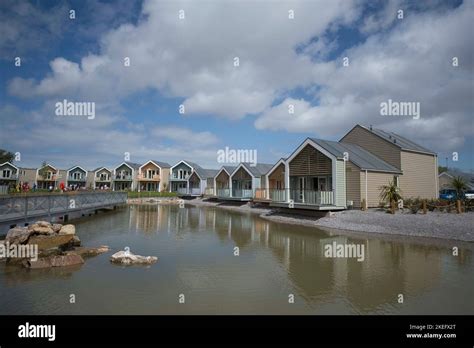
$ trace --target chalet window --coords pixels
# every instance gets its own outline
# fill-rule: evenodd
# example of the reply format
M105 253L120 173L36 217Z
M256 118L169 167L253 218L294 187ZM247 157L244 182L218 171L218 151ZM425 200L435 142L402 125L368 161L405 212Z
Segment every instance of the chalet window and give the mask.
M2 176L5 178L9 178L11 175L11 171L7 169L6 169L2 171Z
M394 184L398 187L399 187L399 178L398 176L394 176L393 179Z

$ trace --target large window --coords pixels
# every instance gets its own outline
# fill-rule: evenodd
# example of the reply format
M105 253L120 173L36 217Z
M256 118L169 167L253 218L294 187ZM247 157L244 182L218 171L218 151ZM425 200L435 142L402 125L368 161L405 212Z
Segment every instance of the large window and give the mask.
M11 171L8 169L4 169L2 172L2 177L6 178L10 178L11 175Z

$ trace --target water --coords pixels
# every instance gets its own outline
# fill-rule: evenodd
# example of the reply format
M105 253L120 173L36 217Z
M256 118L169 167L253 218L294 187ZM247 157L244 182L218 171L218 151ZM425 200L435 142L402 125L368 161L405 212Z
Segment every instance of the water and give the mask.
M127 246L136 254L158 256L158 263L148 267L139 266L123 267L109 263L110 253L87 259L83 266L42 270L26 270L0 265L0 314L474 314L474 263L472 257L472 243L460 247L458 257L452 256L451 248L453 244L438 245L420 244L405 238L402 242L333 235L312 228L273 223L253 215L212 208L165 206L131 206L118 212L103 214L78 221L76 225L77 233L85 246L109 245L113 250L122 250ZM359 262L355 259L329 259L324 257L324 244L334 242L364 243L365 247L365 261ZM184 294L185 304L179 304L179 294ZM69 303L71 293L75 295L76 304ZM398 303L398 294L403 294L404 303ZM240 255L234 256L234 247L239 247ZM294 296L294 303L289 303L290 294Z

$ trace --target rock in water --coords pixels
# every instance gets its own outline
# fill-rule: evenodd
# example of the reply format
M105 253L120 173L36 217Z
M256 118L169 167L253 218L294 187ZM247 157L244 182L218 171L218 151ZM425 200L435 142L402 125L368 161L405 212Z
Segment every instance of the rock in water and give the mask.
M33 236L28 239L28 244L38 244L38 250L45 250L53 248L64 247L69 247L75 235L70 234L58 235L55 234L51 235L43 235Z
M9 242L11 244L22 244L29 240L30 234L33 233L27 229L29 228L25 227L15 227L11 229L10 229L7 234L5 240L5 242Z
M80 255L72 253L64 255L51 256L42 258L38 258L38 260L34 261L28 260L23 262L23 266L29 268L36 269L40 268L59 267L69 266L81 264L85 263Z
M158 258L153 256L144 256L132 254L131 252L121 251L119 251L111 256L110 261L114 263L125 264L123 265L144 264L152 264L156 262Z
M67 224L69 225L65 225L60 229L59 234L64 235L74 235L75 233L75 226L71 224Z
M73 246L75 247L79 247L81 246L81 242L78 236L76 235L74 235L72 242Z
M50 223L46 221L37 221L36 224L41 227L52 227L51 223Z
M95 248L83 247L79 247L75 248L73 252L76 253L81 256L88 257L94 256L110 251L110 248L107 246L102 246Z
M53 223L52 228L55 233L59 233L59 232L63 226L62 224L54 224Z
M38 224L40 223L36 223L29 226L28 225L28 230L32 232L32 234L36 234L49 235L54 234L54 231L52 227L50 226L46 226Z

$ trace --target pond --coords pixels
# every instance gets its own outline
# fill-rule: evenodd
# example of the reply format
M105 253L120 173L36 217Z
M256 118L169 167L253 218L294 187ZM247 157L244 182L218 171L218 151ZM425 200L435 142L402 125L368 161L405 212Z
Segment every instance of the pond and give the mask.
M0 264L0 314L474 314L474 265L471 246L459 246L459 255L453 256L450 244L442 245L421 244L407 239L396 242L378 238L364 238L328 233L313 228L270 222L254 214L237 212L217 208L165 205L154 206L134 205L115 212L103 214L76 221L76 232L85 246L109 245L114 250L123 250L127 245L134 254L158 256L158 262L150 266L119 266L109 262L110 253L87 259L83 266L40 270L28 270ZM353 258L327 258L324 246L335 243L339 245L356 244L364 246L365 253L363 261ZM76 303L70 301L72 293Z

